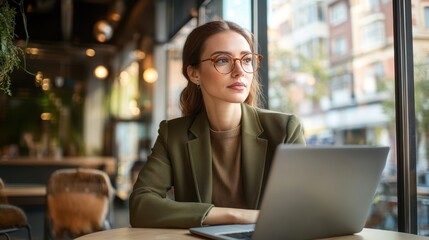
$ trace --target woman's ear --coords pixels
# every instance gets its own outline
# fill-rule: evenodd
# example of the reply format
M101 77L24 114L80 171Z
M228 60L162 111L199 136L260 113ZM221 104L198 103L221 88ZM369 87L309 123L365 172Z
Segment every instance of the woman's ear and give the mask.
M193 83L198 84L199 84L199 80L200 78L198 69L192 66L188 65L187 68L187 73L189 77L189 78Z

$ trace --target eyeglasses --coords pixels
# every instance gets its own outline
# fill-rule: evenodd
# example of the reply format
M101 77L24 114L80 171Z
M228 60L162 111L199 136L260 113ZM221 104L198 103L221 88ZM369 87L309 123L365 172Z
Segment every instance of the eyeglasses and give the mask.
M211 61L218 72L222 74L227 74L231 73L234 69L236 60L239 60L242 68L246 73L253 73L257 72L260 66L262 59L262 55L252 53L244 54L241 58L234 58L227 54L221 54L215 55L210 58L202 60L199 62Z

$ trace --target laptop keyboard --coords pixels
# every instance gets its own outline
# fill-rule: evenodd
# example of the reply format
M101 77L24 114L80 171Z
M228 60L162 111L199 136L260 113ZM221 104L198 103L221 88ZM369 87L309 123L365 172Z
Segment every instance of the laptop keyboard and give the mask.
M250 231L246 232L239 232L235 233L223 234L221 235L236 239L245 240L251 240L252 236L252 235L254 231Z

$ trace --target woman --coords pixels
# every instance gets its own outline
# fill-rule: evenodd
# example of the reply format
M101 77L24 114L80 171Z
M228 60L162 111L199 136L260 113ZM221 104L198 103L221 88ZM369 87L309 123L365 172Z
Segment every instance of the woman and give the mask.
M158 137L146 164L140 172L129 199L130 207L130 222L133 227L151 227L186 228L205 225L240 223L254 223L257 219L268 173L276 146L282 143L305 144L302 127L298 119L293 115L274 112L257 108L260 92L257 72L262 57L253 51L254 47L251 35L235 23L224 21L213 21L198 27L191 32L185 43L183 51L183 75L188 79L188 84L181 94L181 109L184 117L161 122ZM174 186L174 201L166 197L166 193Z

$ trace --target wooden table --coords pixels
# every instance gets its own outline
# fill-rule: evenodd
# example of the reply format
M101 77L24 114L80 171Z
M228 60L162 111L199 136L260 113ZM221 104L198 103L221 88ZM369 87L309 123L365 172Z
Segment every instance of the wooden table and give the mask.
M29 158L31 157L16 158L8 160L0 160L0 167L5 168L9 166L47 166L45 167L54 165L56 166L71 167L93 168L102 169L109 175L114 175L116 172L116 163L115 158L111 157L95 156L80 156L76 157L51 158Z
M1 196L2 195L8 197L20 197L37 196L44 197L46 194L46 186L40 185L30 185L12 184L8 184L4 189L0 189Z
M77 238L77 240L101 240L110 239L133 240L149 239L153 240L160 239L166 240L170 239L179 240L206 239L195 236L189 233L188 229L164 229L142 228L118 228L114 229L93 233ZM323 240L429 240L429 237L420 236L416 235L390 231L365 228L362 232L353 235L331 238L326 238Z
M71 168L89 168L102 170L108 174L112 180L116 174L116 161L114 157L94 156L78 156L80 157L48 158L32 158L28 157L0 160L0 177L4 181L6 188L2 190L2 194L7 196L10 203L16 205L38 205L45 204L46 192L46 185L52 173L58 169Z
M17 205L37 205L44 204L46 200L46 185L24 184L7 184L4 189L0 189L0 196L5 196L8 200L8 202Z
M16 158L8 160L0 160L0 178L2 178L5 184L46 184L51 174L56 170L66 168L92 168L101 170L105 172L112 178L116 175L116 161L114 157L91 156L83 156L79 157L66 157L58 159L52 158Z

